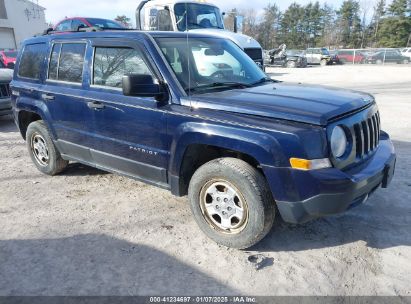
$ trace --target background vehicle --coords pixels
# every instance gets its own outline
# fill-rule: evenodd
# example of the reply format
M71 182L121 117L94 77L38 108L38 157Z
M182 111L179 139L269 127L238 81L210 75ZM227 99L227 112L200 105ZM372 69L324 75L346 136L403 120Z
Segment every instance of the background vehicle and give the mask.
M16 61L17 54L17 50L2 50L4 51L0 51L0 60L1 58L3 62L6 67L13 69Z
M230 32L224 28L223 16L218 7L213 4L202 1L161 0L155 0L149 1L145 0L141 2L136 11L136 23L137 29L152 31L173 31L180 32L189 31L195 33L208 34L217 36L231 40L244 50L246 54L262 68L264 64L262 47L256 40L251 37L238 33Z
M407 64L410 62L410 58L408 57L403 56L401 52L398 50L388 50L384 51L381 51L367 57L366 60L367 63L376 64L390 63Z
M126 29L123 25L115 21L107 19L96 18L80 17L75 17L71 18L68 18L61 21L55 26L53 30L57 32L77 31L79 28L98 27L102 29Z
M338 56L340 61L344 64L347 63L352 63L356 64L363 63L365 62L366 56L362 53L358 51L350 50L338 50L337 53Z
M307 59L307 63L310 64L320 64L321 66L325 66L330 63L331 59L330 53L329 52L327 48L308 48L305 53Z
M411 48L405 48L401 50L402 57L403 56L408 57L410 60L411 62Z
M278 66L290 68L298 68L303 67L301 68L307 67L307 61L302 51L294 50L286 50L286 46L283 45L276 49L268 51L268 57L265 61L267 66Z
M335 64L337 65L343 63L340 60L339 56L337 52L337 51L333 50L335 51L329 51L329 53L331 57L329 64Z
M11 114L12 110L11 97L11 93L9 85L12 79L13 75L13 70L10 69L6 67L2 60L0 58L0 116Z

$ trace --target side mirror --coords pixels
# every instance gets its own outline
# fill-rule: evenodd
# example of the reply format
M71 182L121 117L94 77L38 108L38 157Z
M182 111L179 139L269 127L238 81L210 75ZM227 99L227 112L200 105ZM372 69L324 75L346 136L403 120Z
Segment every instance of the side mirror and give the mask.
M156 98L156 100L160 101L164 99L166 95L166 92L164 88L152 75L131 74L123 76L122 82L123 88L123 93L125 96L148 97L152 97Z
M15 67L15 63L11 62L10 62L7 64L7 68L10 69L14 69Z

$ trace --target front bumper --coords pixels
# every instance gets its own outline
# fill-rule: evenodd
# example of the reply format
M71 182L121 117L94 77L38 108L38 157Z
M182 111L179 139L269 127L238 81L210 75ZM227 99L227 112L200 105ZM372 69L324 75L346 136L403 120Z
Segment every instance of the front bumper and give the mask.
M11 114L12 114L12 107L11 98L1 98L0 101L0 116Z
M342 171L335 168L307 171L296 170L289 168L280 169L280 172L273 168L263 168L268 180L280 213L284 221L291 223L303 223L316 218L343 212L351 208L364 202L369 196L373 192L380 187L387 188L395 172L396 155L391 141L388 137L380 141L380 146L372 157L364 163L355 168L348 171ZM282 183L283 190L279 188L279 182Z

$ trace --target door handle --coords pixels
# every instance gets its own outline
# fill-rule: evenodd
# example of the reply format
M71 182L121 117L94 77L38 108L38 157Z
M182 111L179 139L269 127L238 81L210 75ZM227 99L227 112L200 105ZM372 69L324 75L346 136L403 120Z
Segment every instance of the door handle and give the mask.
M87 105L90 109L97 110L101 110L105 108L105 105L99 102L88 102Z
M46 101L51 101L55 100L55 96L54 96L50 94L42 94L42 99Z

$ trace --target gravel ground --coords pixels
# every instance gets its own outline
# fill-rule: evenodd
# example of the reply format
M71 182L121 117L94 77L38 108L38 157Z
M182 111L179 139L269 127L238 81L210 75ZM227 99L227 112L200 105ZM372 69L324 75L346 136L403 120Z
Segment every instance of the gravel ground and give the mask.
M409 198L411 187L410 171L411 167L411 66L347 66L299 69L271 69L272 76L280 80L330 85L367 91L375 95L380 106L383 128L391 134L398 153L398 162L396 175L390 188L377 191L367 203L341 215L317 220L304 225L288 225L278 220L269 236L250 251L238 251L218 246L203 235L192 218L186 198L175 198L168 192L122 177L73 163L64 174L52 178L40 174L31 163L24 143L9 116L0 119L0 295L235 295L411 295L411 206ZM264 268L257 271L247 261L249 254L262 253L267 259Z

